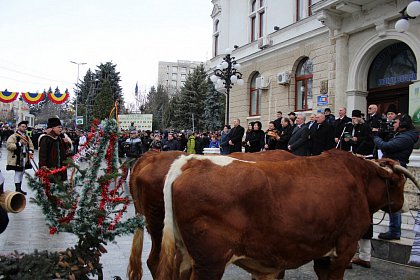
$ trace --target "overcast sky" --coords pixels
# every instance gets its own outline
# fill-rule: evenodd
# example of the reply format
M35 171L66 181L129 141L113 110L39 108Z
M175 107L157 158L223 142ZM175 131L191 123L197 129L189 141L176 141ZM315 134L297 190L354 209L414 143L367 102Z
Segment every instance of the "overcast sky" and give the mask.
M141 91L157 83L158 61L171 61L184 60L205 61L211 57L212 22L210 17L212 5L210 0L155 0L151 1L141 0L0 0L0 90L24 92L34 92L58 86L63 92L67 87L73 94L73 86L77 79L77 65L69 63L71 61L88 63L80 68L80 80L89 68L95 69L96 65L110 61L116 64L122 81L121 85L127 101L133 100L134 89L137 80Z

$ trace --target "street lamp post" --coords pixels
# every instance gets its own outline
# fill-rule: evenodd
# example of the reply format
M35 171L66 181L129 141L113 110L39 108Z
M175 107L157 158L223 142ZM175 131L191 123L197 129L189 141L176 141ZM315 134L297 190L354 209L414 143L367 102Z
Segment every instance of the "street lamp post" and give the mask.
M80 65L84 65L88 63L81 62L77 62L71 61L70 62L77 65L77 70L78 68L77 75L77 79L76 86L78 89L79 81L79 71ZM75 106L75 124L77 128L77 124L78 108L78 94L76 90L75 92L76 97Z
M242 78L242 74L238 70L240 69L240 65L235 59L235 57L231 56L233 50L229 49L226 49L226 55L221 63L215 69L213 74L210 78L215 85L216 89L224 87L226 90L226 124L229 124L229 98L230 90L233 85L237 84L241 86L245 83Z

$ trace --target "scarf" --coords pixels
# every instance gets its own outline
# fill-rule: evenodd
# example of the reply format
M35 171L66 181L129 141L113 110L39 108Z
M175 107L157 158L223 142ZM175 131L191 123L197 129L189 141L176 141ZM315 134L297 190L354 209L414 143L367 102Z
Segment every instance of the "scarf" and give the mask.
M417 214L415 221L415 224L413 228L413 230L415 233L415 237L412 248L410 257L409 262L410 263L420 264L420 209L419 211L418 209Z

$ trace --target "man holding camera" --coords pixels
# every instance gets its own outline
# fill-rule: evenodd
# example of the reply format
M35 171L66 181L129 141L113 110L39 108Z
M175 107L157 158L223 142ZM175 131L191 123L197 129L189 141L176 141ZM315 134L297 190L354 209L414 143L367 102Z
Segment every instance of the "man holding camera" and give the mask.
M393 122L393 129L395 133L392 138L387 140L385 136L374 135L374 142L377 148L382 150L383 156L398 161L402 167L407 167L409 160L409 158L412 152L414 145L418 140L419 136L413 125L411 117L407 114L397 114ZM401 212L390 213L390 223L388 232L379 234L379 239L390 240L399 240L401 235ZM374 127L373 132L379 132L379 129L375 128ZM387 114L391 112L387 112Z

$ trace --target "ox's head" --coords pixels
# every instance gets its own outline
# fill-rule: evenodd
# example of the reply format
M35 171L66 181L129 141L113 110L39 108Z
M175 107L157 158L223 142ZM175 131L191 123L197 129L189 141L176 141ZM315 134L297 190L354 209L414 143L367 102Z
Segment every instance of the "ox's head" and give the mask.
M419 183L417 181L414 175L410 173L407 169L403 167L397 162L393 160L389 159L381 159L374 162L378 165L377 173L382 180L385 184L385 192L382 197L386 203L381 209L387 212L396 212L400 210L403 206L404 202L404 185L407 177L408 178L413 181L414 184L420 189Z

